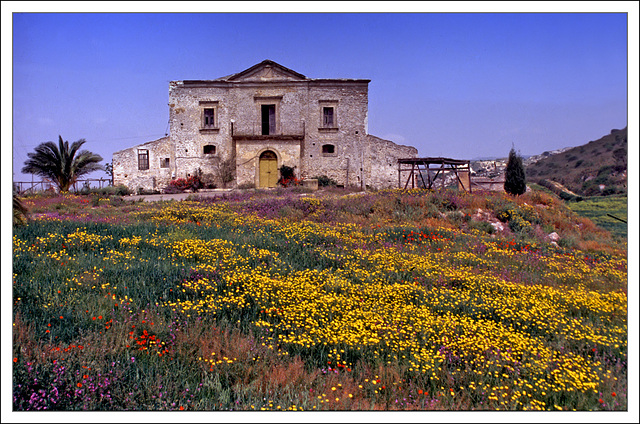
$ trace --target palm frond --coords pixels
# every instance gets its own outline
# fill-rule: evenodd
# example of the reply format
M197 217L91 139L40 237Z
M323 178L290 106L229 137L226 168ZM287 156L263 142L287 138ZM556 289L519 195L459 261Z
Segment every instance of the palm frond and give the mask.
M28 210L16 193L14 191L13 196L13 224L22 224L28 220Z

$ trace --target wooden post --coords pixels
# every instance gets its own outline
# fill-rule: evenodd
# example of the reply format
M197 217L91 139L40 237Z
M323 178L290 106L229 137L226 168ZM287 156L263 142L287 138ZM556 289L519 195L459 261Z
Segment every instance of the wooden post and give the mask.
M414 176L415 163L412 163L411 176L412 189L415 188L415 174Z
M420 177L421 180L423 185L423 188L426 188L426 184L423 177L420 167L421 166L418 166L418 170Z

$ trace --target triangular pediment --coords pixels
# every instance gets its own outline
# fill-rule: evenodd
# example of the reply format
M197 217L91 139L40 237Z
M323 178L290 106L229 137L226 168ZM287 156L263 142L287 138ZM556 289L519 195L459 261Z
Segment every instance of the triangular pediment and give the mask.
M228 81L240 82L241 81L256 81L260 82L269 81L298 81L307 79L305 76L274 62L269 60L266 60L258 64L239 73L233 75L227 78Z

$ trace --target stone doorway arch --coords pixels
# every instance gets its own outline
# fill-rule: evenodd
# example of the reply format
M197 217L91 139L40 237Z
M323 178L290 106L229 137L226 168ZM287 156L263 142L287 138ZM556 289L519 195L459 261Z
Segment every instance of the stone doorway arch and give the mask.
M278 161L276 153L271 150L266 150L259 156L259 181L258 188L269 188L276 187L279 175L278 166Z

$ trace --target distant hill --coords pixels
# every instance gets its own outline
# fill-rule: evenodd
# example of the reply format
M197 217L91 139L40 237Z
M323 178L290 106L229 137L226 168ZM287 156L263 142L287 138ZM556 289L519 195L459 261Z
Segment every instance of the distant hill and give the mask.
M507 157L480 157L471 160L470 164L473 176L490 178L503 177L508 159ZM548 151L538 155L522 156L523 160L523 164L525 167L534 163L544 158L567 151L572 148L563 148L558 150Z
M571 191L583 196L592 196L618 194L625 194L627 190L627 128L615 130L599 139L577 147L565 149L559 153L546 152L530 158L525 162L527 182L542 182L546 180L559 183Z

